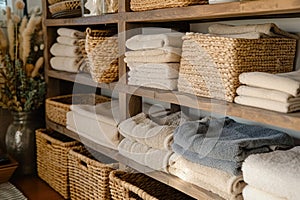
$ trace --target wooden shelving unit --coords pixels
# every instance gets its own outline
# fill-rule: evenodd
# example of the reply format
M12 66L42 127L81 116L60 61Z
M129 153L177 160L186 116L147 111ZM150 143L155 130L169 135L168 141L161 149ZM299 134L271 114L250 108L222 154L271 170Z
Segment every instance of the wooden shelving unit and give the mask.
M48 83L48 96L60 95L62 91L66 91L65 85L65 81L75 84L77 83L91 87L112 90L119 93L119 98L121 115L121 119L125 119L132 115L141 111L139 106L143 97L169 103L198 109L226 116L236 117L264 124L292 130L300 133L300 113L284 114L266 110L250 107L240 105L203 97L199 97L176 91L171 91L131 86L127 85L126 76L127 68L123 60L126 49L125 42L133 33L131 30L145 26L168 26L168 24L175 26L179 22L184 24L232 19L242 19L276 17L291 17L300 16L300 1L296 0L267 0L247 1L217 4L213 5L199 5L187 7L162 9L140 12L131 12L129 8L129 0L119 0L119 13L88 17L61 19L51 19L47 7L47 1L43 1L44 19L44 31L47 33L45 37L45 69L46 79ZM108 24L118 27L119 47L120 56L119 59L119 76L123 78L119 82L108 84L99 84L93 81L89 75L85 74L74 74L65 72L61 72L51 69L49 61L51 57L49 50L56 38L56 29L60 27L78 27L78 29L83 30L90 26L100 27ZM120 155L117 151L109 149L85 138L80 137L75 133L62 126L47 120L46 124L48 128L53 129L74 139L84 141L84 144L99 152L152 177L190 195L198 199L220 199L220 197L194 185L185 182L175 177L162 172L154 172ZM72 94L72 88L68 89Z

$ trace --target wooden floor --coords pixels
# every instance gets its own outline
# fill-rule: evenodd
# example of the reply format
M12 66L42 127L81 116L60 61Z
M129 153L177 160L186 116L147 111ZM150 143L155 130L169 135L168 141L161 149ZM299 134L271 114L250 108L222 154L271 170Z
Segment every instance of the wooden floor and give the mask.
M15 185L28 199L29 200L64 200L64 198L56 192L46 183L42 180L35 176L30 176L28 177L16 178L12 180L11 179L11 183Z

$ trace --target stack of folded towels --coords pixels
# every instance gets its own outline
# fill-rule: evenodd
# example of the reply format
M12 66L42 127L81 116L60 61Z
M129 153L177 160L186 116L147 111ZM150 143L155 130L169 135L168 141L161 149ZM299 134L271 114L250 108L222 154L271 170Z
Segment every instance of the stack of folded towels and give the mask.
M57 31L58 35L56 43L55 43L51 46L50 51L53 56L50 60L51 67L57 70L71 72L78 72L80 68L83 63L83 56L79 47L79 40L85 38L85 33L77 30L66 28L59 28Z
M181 57L181 53L182 41L181 37L185 34L181 33L170 32L172 33L155 34L147 35L136 35L132 37L126 41L126 47L131 50L125 53L125 61L130 70L128 76L129 74L128 84L133 85L149 87L162 89L175 90L177 89L177 82L178 76L179 64Z
M242 169L245 181L248 185L244 188L243 193L244 200L250 200L254 199L259 200L296 200L300 199L300 195L299 191L300 185L300 146L297 146L289 150L283 151L276 151L268 153L258 154L252 155L247 158L243 164Z
M226 117L218 119L204 118L202 120L186 122L177 128L174 133L174 140L172 147L176 157L170 159L169 170L170 173L205 189L213 192L226 199L242 199L242 190L245 185L242 178L241 166L247 156L252 154L269 152L277 148L289 148L293 147L294 143L293 139L285 133L276 130L265 128L260 126L243 124Z
M167 168L169 161L169 159L172 154L171 145L173 141L173 133L175 129L180 123L180 111L163 117L157 116L156 120L150 117L144 113L141 113L124 121L120 123L118 127L120 134L125 137L120 143L118 147L120 154L135 161L136 162L142 165L150 167L152 169L167 172Z
M234 101L239 104L261 108L280 112L287 113L296 111L300 110L300 70L291 72L274 74L260 72L253 72L243 73L239 75L239 80L243 85L237 88L237 96L235 97Z

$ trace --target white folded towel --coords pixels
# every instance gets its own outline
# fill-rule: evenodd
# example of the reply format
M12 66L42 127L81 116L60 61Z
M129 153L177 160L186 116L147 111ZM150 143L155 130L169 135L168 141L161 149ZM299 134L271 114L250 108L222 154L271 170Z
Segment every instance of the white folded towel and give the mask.
M56 39L58 43L65 45L75 46L79 46L78 45L79 42L77 38L73 38L64 36L58 36Z
M156 56L163 55L167 53L173 53L178 55L181 56L182 50L181 48L169 47L162 47L164 48L149 49L141 50L129 51L125 52L125 56L128 57L138 56L136 57L144 56Z
M127 67L128 66L130 70L128 74L130 76L135 77L139 77L141 76L147 78L157 78L157 77L159 73L159 77L168 78L178 78L179 68L180 64L178 63L127 63Z
M129 71L128 74L130 77L140 79L146 78L144 79L157 79L158 75L161 79L173 79L178 78L178 71L172 70L174 71L165 71L165 73L159 73L162 71L158 70L153 70L150 72L141 71L137 70L131 70L133 71Z
M74 29L66 28L58 28L57 31L58 35L63 36L65 36L73 38L81 38L81 39L85 38L85 33Z
M288 200L287 198L283 198L275 196L272 194L258 189L252 186L248 185L244 188L242 195L243 193L243 199L246 200L253 200L255 197L255 200Z
M130 38L126 41L126 47L132 50L149 49L166 47L167 46L178 47L178 48L182 47L182 39L181 39L184 34L185 33L174 32L169 33L145 35L139 34L141 35L136 35Z
M79 71L79 67L80 67L83 60L82 58L70 57L63 57L55 56L57 57L52 57L50 60L50 64L53 69L61 71L64 71L76 73Z
M249 86L259 87L263 88L276 90L280 91L285 92L294 96L298 96L300 89L300 70L299 70L291 72L285 73L272 74L263 72L249 72L243 73L239 75L239 81L243 84L245 84Z
M232 34L208 34L211 36L224 37L233 38L250 39L258 39L268 37L268 35L262 33L254 32L248 32L248 33Z
M164 53L156 55L150 56L128 56L124 58L124 60L126 63L133 62L150 63L165 63L180 62L181 56L177 54L169 52L164 52Z
M294 112L300 110L300 101L293 102L287 103L276 101L260 98L253 97L247 96L237 96L234 98L234 102L239 104L256 107L265 109L279 112L286 113Z
M64 45L59 43L55 43L51 46L50 51L50 53L55 56L59 56L74 57L82 57L81 51L80 50L78 46Z
M129 77L128 80L128 85L133 85L146 87L162 89L169 90L176 90L177 88L177 79L155 79L141 78L137 78Z
M246 158L242 166L243 175L246 183L256 188L269 193L273 194L276 196L290 200L299 200L300 198L299 187L300 189L300 146L297 146L289 150L283 151L276 151L268 153L260 154L253 154Z

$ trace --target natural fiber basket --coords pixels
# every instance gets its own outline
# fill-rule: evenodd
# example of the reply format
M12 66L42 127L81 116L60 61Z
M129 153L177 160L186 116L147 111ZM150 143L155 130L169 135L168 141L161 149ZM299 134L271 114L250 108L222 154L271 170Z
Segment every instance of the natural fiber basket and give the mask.
M48 0L48 4L51 5L59 2L66 1L64 0Z
M114 163L110 164L105 164L100 162L95 159L89 151L82 146L72 149L69 153L69 168L70 190L70 196L72 200L78 200L93 199L104 200L111 199L109 184L109 175L112 170L116 167L118 167L118 165Z
M236 88L240 85L238 77L242 72L251 72L256 71L274 73L288 72L292 71L296 47L296 39L278 38L246 39L229 38L225 37L210 36L206 34L196 33L188 33L183 39L182 55L179 73L178 88L179 91L191 93L200 96L215 98L232 102L236 94Z
M186 200L195 199L171 187L153 179L141 173L128 173L120 170L116 170L111 172L109 176L110 180L109 182L110 186L111 195L113 200L118 200L122 199L131 200L161 200L159 199L168 200Z
M36 137L37 159L37 168L38 176L46 182L55 190L62 195L65 199L69 198L69 191L68 168L68 156L69 150L73 148L80 143L76 141L63 135L53 131L42 129L37 129L36 132Z
M66 126L66 115L70 110L70 106L73 104L83 104L94 105L99 103L103 103L111 100L110 99L110 98L99 95L91 94L73 94L71 95L66 95L54 97L47 98L46 101L46 115L50 120L55 122L56 123Z
M118 37L112 37L114 31L108 30L92 30L89 28L87 28L86 33L86 37L85 48L89 62L90 68L90 72L92 77L95 82L104 83L109 83L117 80L118 76Z
M208 0L163 0L131 0L130 3L130 7L132 11L143 11L157 9L165 8L182 7L190 6L191 5L208 4Z
M69 11L74 10L81 9L81 0L71 0L67 1L62 1L48 6L49 10L50 13L53 14L58 13L62 11Z

